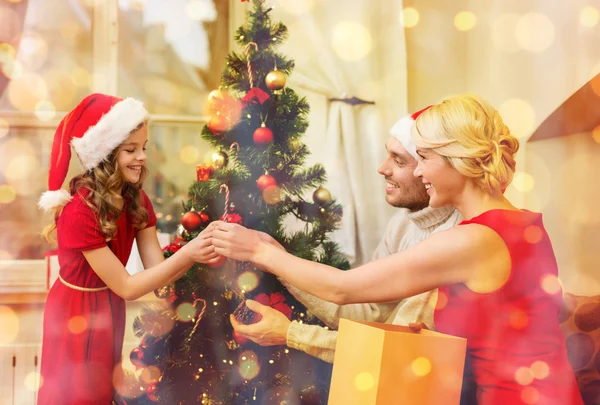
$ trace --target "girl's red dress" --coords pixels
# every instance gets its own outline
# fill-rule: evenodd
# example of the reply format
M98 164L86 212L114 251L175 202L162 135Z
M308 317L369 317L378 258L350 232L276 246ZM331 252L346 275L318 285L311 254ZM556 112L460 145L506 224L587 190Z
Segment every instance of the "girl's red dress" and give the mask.
M558 317L561 306L562 292L557 280L558 270L554 253L540 214L524 211L491 210L461 224L479 224L493 229L504 241L508 249L512 263L511 273L507 282L497 291L487 294L474 293L461 283L440 288L435 317L436 328L441 332L467 339L467 367L464 387L474 386L478 405L584 405L574 375L567 358L564 336L560 330ZM463 391L462 403L468 403L468 392Z
M38 405L110 405L113 397L112 375L115 367L120 363L123 343L126 314L125 301L109 289L91 292L78 291L57 280L50 290L45 307L41 364L42 383L38 396ZM133 225L125 207L117 222L117 231L114 239L107 243L96 215L84 200L90 191L81 189L65 207L57 222L58 259L60 266L60 276L67 282L78 287L91 288L107 287L87 262L82 252L108 246L124 266L127 263L137 230ZM150 200L144 192L140 191L140 201L149 214L146 227L156 226L156 218Z

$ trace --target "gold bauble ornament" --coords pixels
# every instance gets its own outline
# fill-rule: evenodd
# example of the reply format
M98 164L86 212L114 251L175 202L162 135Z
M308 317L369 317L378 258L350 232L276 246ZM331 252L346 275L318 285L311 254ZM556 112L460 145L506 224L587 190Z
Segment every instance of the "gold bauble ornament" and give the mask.
M331 198L331 194L326 188L320 187L313 192L313 201L317 204L322 207L326 206L331 202L332 196Z
M186 230L184 226L180 224L177 229L177 235L180 239L185 240L190 236L188 231Z
M286 84L286 77L284 73L277 70L275 70L270 72L266 75L265 82L268 89L273 90L281 90Z
M217 169L222 169L223 167L227 166L228 162L228 155L224 152L223 151L219 151L212 154L212 158L213 166Z

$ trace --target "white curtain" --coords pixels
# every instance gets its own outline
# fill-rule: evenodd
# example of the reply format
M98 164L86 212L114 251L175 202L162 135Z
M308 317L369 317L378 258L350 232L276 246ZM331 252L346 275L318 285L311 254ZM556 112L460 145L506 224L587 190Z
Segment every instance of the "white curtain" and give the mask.
M406 113L406 56L403 30L399 22L401 2L387 2L383 0L353 0L303 1L273 0L272 20L284 22L289 30L289 39L280 51L296 61L296 68L287 85L307 97L311 106L310 127L304 139L313 154L309 163L322 163L328 171L327 187L344 208L343 227L333 235L354 266L368 261L384 231L393 210L385 201L384 180L376 171L385 154L384 144L389 136L389 128L398 118ZM329 100L333 98L348 98L353 96L376 103L355 106L342 102ZM238 10L231 15L239 20L243 14ZM233 7L250 7L244 3Z

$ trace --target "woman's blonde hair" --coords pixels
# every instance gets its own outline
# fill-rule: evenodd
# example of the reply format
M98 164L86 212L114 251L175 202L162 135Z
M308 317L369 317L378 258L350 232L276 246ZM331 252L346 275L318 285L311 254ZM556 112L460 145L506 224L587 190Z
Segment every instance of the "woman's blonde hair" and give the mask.
M516 163L514 157L519 148L519 141L512 135L499 114L489 103L477 96L468 94L450 98L428 109L419 116L411 132L411 136L417 147L432 149L449 161L455 169L465 176L473 178L478 185L488 192L499 190L504 191L513 179Z
M101 162L97 167L76 176L69 182L69 192L73 196L83 188L90 191L85 202L96 214L107 242L113 239L117 230L116 221L121 214L121 210L110 201L117 201L122 199L127 202L127 213L137 229L143 229L148 221L148 212L141 204L140 192L143 182L148 177L148 171L145 166L141 167L141 173L139 181L134 184L128 183L119 169L117 159L119 147L111 152L106 160ZM43 234L48 242L52 242L51 234L55 230L58 219L64 207L59 207L54 210L54 222L44 229ZM131 132L135 132L140 126Z

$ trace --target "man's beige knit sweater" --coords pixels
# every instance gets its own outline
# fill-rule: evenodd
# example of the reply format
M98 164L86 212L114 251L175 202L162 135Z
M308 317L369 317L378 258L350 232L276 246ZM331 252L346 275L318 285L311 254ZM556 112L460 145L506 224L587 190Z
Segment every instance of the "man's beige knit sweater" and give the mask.
M365 321L405 325L411 322L424 322L430 329L434 329L433 318L433 311L437 298L437 291L428 292L397 302L370 304L352 304L340 306L323 300L299 290L282 280L287 289L316 316L332 329L337 329L340 318ZM451 207L435 209L429 207L423 210L411 213L404 209L393 216L388 225L384 236L373 255L373 260L405 250L425 239L433 233L448 229L463 221L460 213ZM288 329L287 346L299 350L333 364L337 332L315 325L306 324L293 321Z

